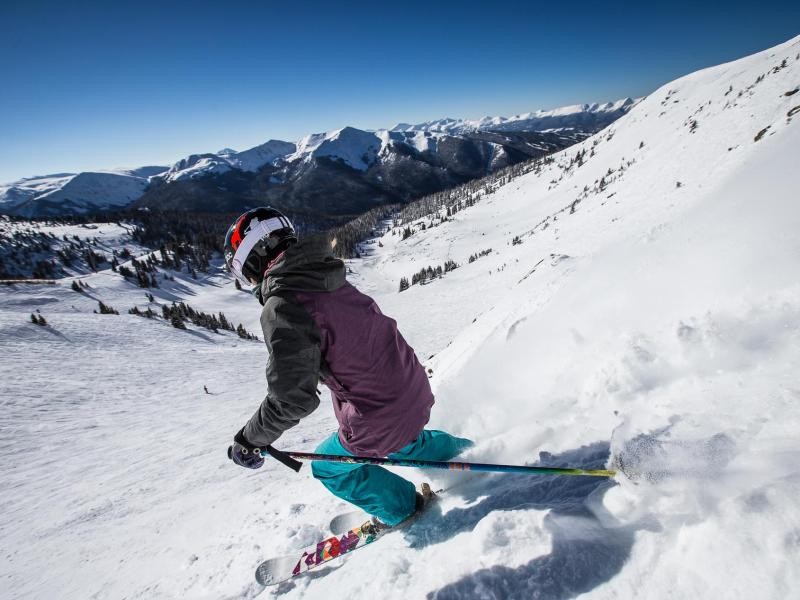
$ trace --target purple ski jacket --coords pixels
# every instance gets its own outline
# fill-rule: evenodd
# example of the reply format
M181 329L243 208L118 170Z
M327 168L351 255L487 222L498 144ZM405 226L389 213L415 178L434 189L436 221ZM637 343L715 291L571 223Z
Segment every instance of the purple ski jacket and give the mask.
M258 295L263 306L261 322L269 355L267 367L268 395L242 431L250 443L260 446L271 444L287 429L295 425L319 405L317 385L320 380L330 389L341 443L350 453L382 458L415 440L428 421L434 398L424 368L400 333L394 320L382 314L375 302L346 281L344 263L332 256L330 243L324 238L311 238L289 247L268 269Z

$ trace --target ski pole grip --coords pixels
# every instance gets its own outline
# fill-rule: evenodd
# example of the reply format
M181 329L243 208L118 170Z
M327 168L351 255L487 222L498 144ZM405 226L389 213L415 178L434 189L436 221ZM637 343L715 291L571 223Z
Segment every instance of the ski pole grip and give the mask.
M283 464L298 473L303 463L294 459L288 454L272 447L271 445L267 445L264 449L269 455Z

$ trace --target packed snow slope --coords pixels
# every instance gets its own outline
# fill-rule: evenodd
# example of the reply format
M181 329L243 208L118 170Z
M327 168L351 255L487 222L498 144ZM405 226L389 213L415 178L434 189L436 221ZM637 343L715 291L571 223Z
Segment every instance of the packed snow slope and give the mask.
M67 281L45 288L18 286L0 289L0 379L3 391L0 510L0 598L309 598L338 595L391 598L788 598L800 587L800 456L796 433L800 423L800 255L797 154L800 142L800 36L776 48L676 80L651 94L610 128L556 156L551 163L478 197L470 207L394 227L369 245L366 258L349 262L350 278L394 318L429 370L437 397L430 424L476 440L467 460L593 467L621 463L631 478L599 479L402 471L414 480L454 487L412 529L396 532L311 576L266 590L252 582L254 567L264 558L289 554L324 537L328 520L348 507L310 478L269 461L260 471L248 472L228 463L224 448L264 396L264 345L191 327L186 331L126 313L129 307L183 300L207 312L220 310L255 331L259 306L220 272L197 280L183 274L151 291L155 301L111 271L85 276L90 288L74 293ZM320 409L277 442L280 448L310 450L336 426L326 391ZM398 293L399 280L451 259L460 266L441 277ZM120 315L93 314L98 299L119 309ZM25 322L35 307L48 319L47 328Z

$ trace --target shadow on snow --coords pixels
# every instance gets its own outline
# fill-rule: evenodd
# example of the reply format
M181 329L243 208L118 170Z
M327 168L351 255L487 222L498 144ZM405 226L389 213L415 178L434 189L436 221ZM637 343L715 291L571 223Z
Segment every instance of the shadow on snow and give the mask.
M477 503L466 508L454 509L444 515L432 513L411 527L405 534L411 546L417 548L444 542L462 532L470 531L490 512L528 508L550 511L543 521L552 538L552 549L550 553L513 568L500 565L478 570L428 595L429 599L440 600L477 597L490 599L535 598L559 599L572 597L590 590L609 580L620 571L631 552L635 531L644 525L623 526L602 506L602 496L617 483L604 478L575 476L546 476L507 474L474 479L459 493L468 501ZM543 466L564 467L571 466L589 469L603 468L609 455L609 443L599 442L555 456L541 452L539 464Z

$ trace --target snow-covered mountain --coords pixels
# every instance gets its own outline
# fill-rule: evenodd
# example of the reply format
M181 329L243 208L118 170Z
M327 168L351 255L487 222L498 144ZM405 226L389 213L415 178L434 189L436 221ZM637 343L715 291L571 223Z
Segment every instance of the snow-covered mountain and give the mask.
M365 170L375 162L382 147L379 135L351 127L346 127L335 131L306 136L298 143L296 152L291 156L287 157L288 161L302 160L306 162L319 157L325 157L340 161L350 167L361 171Z
M252 582L253 570L262 558L292 554L326 536L329 519L347 509L304 470L297 474L270 460L260 471L246 472L229 464L224 449L264 396L264 346L191 326L185 331L125 312L184 300L207 312L221 311L257 331L260 306L221 272L162 279L151 300L134 283L106 270L82 278L91 287L73 292L68 279L50 287L0 287L0 377L3 400L0 466L5 557L0 572L8 597L250 598L275 594L287 599L349 594L386 598L789 598L800 586L800 467L797 371L800 365L800 257L797 150L800 145L800 43L800 36L769 50L680 78L654 92L608 129L537 164L520 177L470 186L430 215L387 224L365 248L367 257L348 262L349 278L394 319L429 371L437 398L430 424L476 440L465 460L584 467L622 464L635 481L408 470L403 475L449 489L435 508L410 529L393 533L325 569L267 592ZM337 427L326 390L320 408L275 443L283 449L309 450ZM450 260L459 267L398 293L400 280ZM46 328L26 322L36 308L49 321ZM94 314L99 299L122 314ZM42 570L42 557L59 557Z
M460 184L530 158L557 151L585 138L595 130L590 123L586 129L553 132L519 131L471 131L457 134L425 131L365 131L350 127L304 137L295 145L285 145L286 154L261 157L251 162L249 169L239 168L241 154L226 150L222 154L193 156L176 164L165 177L155 179L136 205L153 208L235 212L251 206L268 203L286 211L332 218L354 215L383 204L401 203Z
M614 102L573 105L549 110L540 110L508 117L494 117L486 116L475 120L446 118L425 122L414 125L403 123L398 124L390 130L407 132L426 131L453 134L484 130L501 131L527 131L600 130L622 116L642 99L625 98Z
M177 181L201 176L225 173L234 169L245 171L256 171L266 165L277 165L296 150L295 144L278 140L271 140L263 144L241 152L227 148L215 154L206 154L192 155L175 163L163 176L166 181Z
M511 117L488 117L472 120L446 118L415 125L399 124L389 130L366 131L351 127L306 136L295 144L272 140L263 145L241 153L226 149L216 154L193 155L175 164L165 178L170 181L221 173L234 169L254 171L268 164L306 162L321 157L331 158L362 172L378 162L390 144L406 145L420 151L435 151L435 141L447 136L458 138L465 134L480 131L513 132L572 132L593 133L605 127L631 109L639 100L626 98L615 102L577 105L548 110L541 110ZM242 155L250 155L250 159L242 160ZM426 131L429 135L418 135Z
M245 206L271 201L281 208L334 214L350 214L363 211L378 203L404 201L463 182L524 159L563 148L605 127L632 107L635 102L628 100L602 105L585 105L504 118L453 122L453 127L422 125L401 130L364 131L351 127L306 136L296 143L273 140L241 152L228 148L215 153L192 154L169 167L144 167L140 169L62 174L28 178L0 187L0 213L28 216L51 216L123 207L135 201L146 207L219 211L239 210ZM337 194L346 192L347 198L337 198ZM288 204L282 205L281 198L289 198Z
M168 167L147 166L134 169L73 173L65 173L27 178L0 187L0 213L13 214L21 216L46 216L83 213L93 210L101 210L118 208L126 206L143 195L151 177L164 173Z

